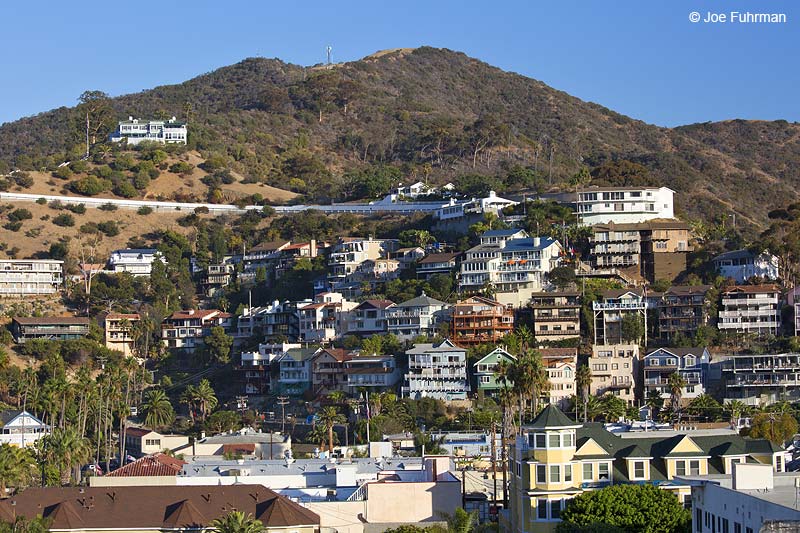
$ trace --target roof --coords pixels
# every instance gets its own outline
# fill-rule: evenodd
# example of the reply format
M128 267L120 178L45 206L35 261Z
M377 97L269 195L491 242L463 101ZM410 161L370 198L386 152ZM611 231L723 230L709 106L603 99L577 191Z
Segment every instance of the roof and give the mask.
M391 300L381 299L368 299L358 305L355 309L370 308L380 309L384 309L396 305Z
M175 458L162 453L155 454L142 457L109 473L108 477L128 477L151 476L177 476L186 462L180 459Z
M551 347L549 348L538 348L537 352L538 351L541 355L543 359L547 359L552 358L556 359L567 358L577 359L577 348L567 348Z
M466 352L467 350L456 345L449 339L444 339L438 344L423 343L415 344L412 349L406 351L406 354L418 354L436 352Z
M137 313L123 314L125 313L109 313L105 319L108 320L120 319L135 320L139 320L141 316Z
M273 241L260 244L250 249L250 252L267 252L278 251L291 244L290 241L285 241Z
M651 219L653 220L635 223L616 223L612 222L594 225L592 228L593 233L609 231L649 231L662 229L691 230L690 226L686 223L676 219Z
M304 361L309 359L315 355L318 349L314 348L306 347L308 348L290 348L283 354L279 357L279 361L285 358L290 358L296 361Z
M480 237L509 237L524 231L525 230L509 228L511 229L505 229L489 230L482 233Z
M232 315L216 309L206 310L201 310L187 310L177 311L170 315L169 319L178 319L201 318L206 318L214 316L221 318L230 318Z
M99 487L64 487L30 488L13 497L0 501L0 517L10 513L31 518L42 515L52 521L52 530L75 530L108 529L121 530L207 528L214 519L227 515L232 508L252 515L269 528L278 528L320 525L320 517L315 513L265 487L256 485L234 485L230 486L203 485L199 486L125 486L109 488Z
M126 434L130 436L134 436L141 437L155 432L154 431L146 428L138 427L128 427L126 430Z
M12 320L22 325L43 325L52 324L75 325L84 325L88 326L90 322L89 318L81 317L14 317Z
M622 191L629 191L656 190L665 189L670 191L674 193L676 191L673 191L667 187L645 186L616 187L615 187L588 186L580 190L581 193L585 192Z
M473 296L467 299L458 301L455 305L457 306L466 307L477 305L485 305L495 307L500 307L507 308L504 304L492 299L480 296Z
M725 252L714 257L712 261L716 262L725 260L748 259L756 258L756 254L747 249L740 249L732 251Z
M729 287L723 291L724 294L735 293L751 293L780 292L780 288L774 284L764 284L760 285L738 285Z
M621 289L610 289L602 292L603 299L614 299L619 298L629 293L634 295L640 298L644 298L644 291L639 288L625 288Z
M36 421L41 425L45 425L42 421L28 411L18 410L8 410L0 412L0 426L4 426L12 422L17 418L24 413L30 418Z
M685 295L703 295L708 292L712 287L708 285L681 285L679 286L672 286L664 292L664 295L676 295L680 296Z
M453 261L461 254L457 253L442 253L430 254L419 260L420 265L424 264L433 263L443 263Z
M428 296L423 291L421 295L401 303L397 304L397 307L429 307L446 306L446 303Z
M349 350L337 348L324 348L319 350L314 354L315 358L323 354L327 354L329 355L339 362L343 362L348 360L352 358L352 354Z
M526 425L526 427L537 429L568 427L580 427L580 424L575 422L569 418L557 407L553 404L549 404L541 411L531 423Z
M701 358L706 351L706 347L689 347L677 348L667 347L663 347L651 351L644 357L648 357L659 351L668 353L676 356L681 357L688 355L692 355L696 357Z

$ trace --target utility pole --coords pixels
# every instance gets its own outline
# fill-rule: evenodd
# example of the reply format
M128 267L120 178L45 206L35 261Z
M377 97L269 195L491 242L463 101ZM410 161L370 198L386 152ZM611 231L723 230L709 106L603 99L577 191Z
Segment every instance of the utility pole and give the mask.
M85 134L86 150L85 156L88 161L90 151L89 138L89 129L90 125L89 120L89 114L87 110L86 115L86 130Z
M491 434L491 448L492 468L493 490L493 499L492 503L496 516L498 515L497 502L497 490L496 451L496 423L492 421Z
M502 473L503 495L503 508L508 509L507 473L507 443L506 441L507 437L505 431L505 424L504 424L501 432L502 438L501 437L502 447L502 459L501 463Z
M285 432L285 407L289 402L288 396L278 396L278 403L281 407L281 433L284 434Z
M466 509L466 475L465 477L467 467L465 463L461 470L462 474L462 507L465 511Z

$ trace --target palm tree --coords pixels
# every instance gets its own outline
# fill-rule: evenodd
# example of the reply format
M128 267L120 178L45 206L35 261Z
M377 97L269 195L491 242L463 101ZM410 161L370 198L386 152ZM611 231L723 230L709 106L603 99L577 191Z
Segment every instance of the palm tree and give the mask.
M687 383L686 381L679 373L675 372L668 377L668 387L670 391L670 404L673 417L675 417L678 423L680 420L680 411L682 394L682 390L686 387Z
M724 411L728 414L731 426L734 428L738 427L739 418L746 415L749 410L749 406L739 400L732 400L728 403L724 405Z
M660 411L664 405L664 400L661 395L660 391L655 389L651 389L648 393L645 400L646 405L650 408L652 421L658 420L658 415Z
M196 389L196 401L198 406L202 421L205 421L206 416L218 405L218 400L212 387L207 379L202 379Z
M522 326L517 327L514 332L520 340L521 346L522 351L526 351L529 347L533 339L533 335L529 327L525 325L520 325Z
M599 417L604 414L602 413L604 408L602 400L597 396L589 396L589 397L585 404L586 413L588 420L593 422Z
M255 519L252 515L239 511L232 511L223 517L215 519L211 523L211 530L217 533L261 533L266 530L261 521Z
M329 453L333 453L334 442L333 429L336 424L342 424L346 421L345 417L341 414L333 406L328 406L321 410L318 416L318 420L328 432Z
M88 460L91 455L91 449L88 439L78 434L74 428L55 428L51 433L40 440L40 448L44 460L58 468L62 484L68 483L71 476L70 471L74 469L78 470L74 477L77 482L79 475L79 467Z
M687 411L690 415L695 416L706 421L716 421L722 412L722 407L714 398L707 394L702 394L692 399L687 407Z
M17 487L24 487L30 482L36 470L36 463L35 459L28 449L15 446L4 442L0 447L0 497L6 497L6 488L10 486Z
M182 393L180 397L180 403L187 405L190 418L193 424L195 423L196 419L195 410L197 399L197 388L193 385L189 383Z
M587 408L592 380L592 375L591 370L588 364L584 364L577 368L575 376L575 383L580 395L584 408L584 414L583 419L584 423L587 422Z
M142 409L145 414L145 424L149 427L156 429L169 425L174 420L175 416L174 410L165 392L161 389L152 389L145 394L145 402Z

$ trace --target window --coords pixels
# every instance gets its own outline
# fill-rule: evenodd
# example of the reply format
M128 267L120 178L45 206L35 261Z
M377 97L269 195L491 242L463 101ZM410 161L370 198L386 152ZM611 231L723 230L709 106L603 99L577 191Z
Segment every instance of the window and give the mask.
M537 499L537 518L540 520L547 520L547 505L548 501L545 499Z
M536 483L546 484L546 465L538 464L536 467Z
M686 474L686 462L681 460L677 461L676 462L676 475L681 476L687 475Z
M645 479L645 461L634 461L633 466L634 473L634 477L638 479Z
M565 465L564 476L564 482L572 482L572 465Z
M693 475L700 475L700 461L698 460L693 460L691 461L690 462L690 474Z
M729 533L729 522L727 518L723 518L722 521L722 533Z
M516 463L516 473L517 477L521 477L521 463L522 462L518 461Z
M536 434L535 437L535 448L545 448L545 438L546 438L545 434Z
M609 480L609 464L607 463L599 463L599 479L602 480Z
M548 448L556 448L560 447L560 435L557 433L553 433L548 435Z
M560 483L561 481L560 470L560 465L551 465L550 468L550 482L553 483Z
M566 447L570 447L574 446L573 438L573 434L571 433L565 433L563 436L563 446Z
M561 504L561 500L551 500L551 519L555 520L559 520L560 518Z
M739 523L738 522L734 522L734 533L742 533L742 525Z
M776 454L775 459L775 466L776 472L782 472L783 470L783 464L782 457Z
M585 481L589 481L593 480L593 472L592 463L585 463L582 465L583 475L583 480Z

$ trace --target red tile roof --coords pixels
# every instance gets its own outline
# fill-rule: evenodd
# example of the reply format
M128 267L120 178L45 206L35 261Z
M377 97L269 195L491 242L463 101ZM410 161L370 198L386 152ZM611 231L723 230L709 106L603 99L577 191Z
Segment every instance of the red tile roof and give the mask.
M143 457L108 474L111 477L127 477L150 476L177 476L186 462L182 460L161 453L157 453L153 455Z

